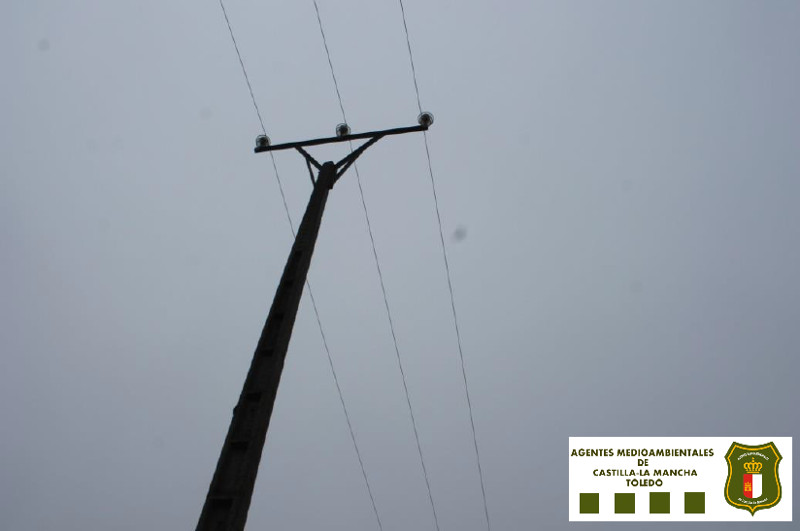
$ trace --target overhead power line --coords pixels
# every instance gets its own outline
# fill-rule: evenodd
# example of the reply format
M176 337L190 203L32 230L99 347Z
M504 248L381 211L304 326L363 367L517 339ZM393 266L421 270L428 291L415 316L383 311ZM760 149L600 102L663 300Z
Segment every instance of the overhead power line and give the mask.
M353 445L375 516L378 522L378 526L382 531L382 527L361 453L357 443L351 419L343 394L335 368L314 295L309 281L307 280L306 285L313 310L327 357L332 375L339 398ZM223 0L219 0L220 5L249 91L263 134L266 135L266 130L241 53L238 46ZM282 201L291 233L296 238L296 232L291 217L282 183L275 160L274 153L270 152L272 164Z
M263 119L260 112L249 77L232 28L223 0L218 0L237 55L237 56L251 99L254 108L261 128L262 134L266 135L266 130ZM291 232L295 236L295 231L288 207L284 191L275 160L274 156L271 152L272 163L283 204L287 217Z
M409 35L404 6L402 0L399 1L401 11L403 24L404 28L412 73L415 91L419 112L422 113L422 108L418 83L416 71Z
M420 459L421 466L428 494L436 530L439 531L439 524L431 489L429 477L422 450L416 421L412 406L405 372L403 366L385 284L369 215L357 162L354 166L361 200L378 276L396 356L411 420L415 439ZM347 123L346 114L334 69L317 1L313 0L316 15L339 105L342 115L343 123Z
M238 58L242 70L251 98L254 107L257 114L260 125L261 125L262 133L266 135L266 131L262 117L253 92L252 86L235 37L226 9L222 0L219 0L220 5Z
M490 531L491 527L484 480L477 439L472 404L469 389L461 337L456 308L450 268L443 233L442 223L435 181L427 135L424 131L424 140L427 160L442 251L443 260L447 281L451 305L453 320L461 366L473 440L487 528ZM422 112L422 108L416 70L412 50L404 6L402 0L398 0L400 6L416 97L420 113Z

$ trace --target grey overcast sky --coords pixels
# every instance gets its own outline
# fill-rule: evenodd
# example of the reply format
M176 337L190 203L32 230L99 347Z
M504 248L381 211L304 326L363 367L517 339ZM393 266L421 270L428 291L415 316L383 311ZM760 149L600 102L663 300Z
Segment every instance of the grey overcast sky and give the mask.
M581 435L798 436L800 272L800 3L793 1L405 1L423 106L437 117L429 138L494 531L567 528L567 437ZM218 2L206 1L8 1L0 25L0 101L0 528L7 530L193 530L247 369L292 240L269 157L251 153L260 128ZM485 525L423 140L418 134L381 140L360 160L360 169L442 531L481 531ZM309 276L386 531L431 530L433 526L356 183L351 172L332 191ZM303 296L248 521L248 530L377 529L308 298ZM311 1L228 0L226 5L268 132L275 143L330 135L342 120ZM354 132L416 124L417 108L398 2L318 0L349 123ZM295 152L275 156L293 218L299 220L311 188L304 164ZM339 144L313 151L323 161L347 153ZM683 524L680 529L721 529L725 526Z

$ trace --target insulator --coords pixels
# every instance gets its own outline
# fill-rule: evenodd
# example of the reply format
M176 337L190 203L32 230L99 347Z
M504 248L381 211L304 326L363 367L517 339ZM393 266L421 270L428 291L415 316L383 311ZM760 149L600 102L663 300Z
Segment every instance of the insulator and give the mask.
M265 148L269 146L270 144L270 140L268 136L264 135L259 135L256 139L256 147L259 148Z
M336 126L336 135L339 137L343 137L349 135L351 130L349 126L345 123L341 123Z
M419 114L418 118L418 122L421 126L428 127L432 125L434 121L434 118L432 113L426 111Z

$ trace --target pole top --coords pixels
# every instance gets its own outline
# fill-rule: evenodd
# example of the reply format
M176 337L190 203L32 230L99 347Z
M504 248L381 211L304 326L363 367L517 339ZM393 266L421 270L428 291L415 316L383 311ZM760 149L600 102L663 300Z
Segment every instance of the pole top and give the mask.
M339 124L336 128L336 136L309 140L272 145L270 139L265 135L259 135L256 140L256 146L253 152L258 153L288 149L292 149L318 145L363 139L381 138L385 136L395 135L413 132L426 131L433 123L433 115L428 112L424 112L419 115L418 120L419 125L415 126L397 128L361 133L352 134L349 125L345 123Z

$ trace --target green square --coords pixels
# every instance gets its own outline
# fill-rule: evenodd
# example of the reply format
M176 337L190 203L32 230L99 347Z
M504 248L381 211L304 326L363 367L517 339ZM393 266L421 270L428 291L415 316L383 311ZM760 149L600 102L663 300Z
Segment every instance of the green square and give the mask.
M615 493L615 513L620 514L631 514L635 513L635 493Z
M650 514L670 514L670 492L650 492Z
M582 514L599 514L599 493L580 493L580 508L579 512Z
M685 513L690 514L705 514L705 492L685 492Z

